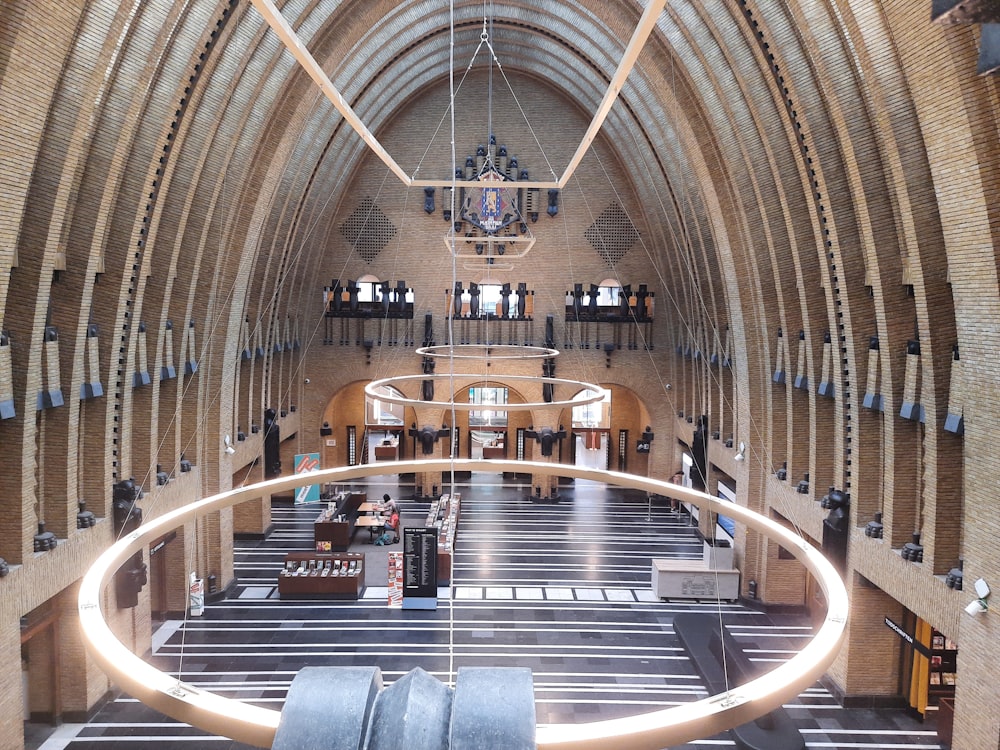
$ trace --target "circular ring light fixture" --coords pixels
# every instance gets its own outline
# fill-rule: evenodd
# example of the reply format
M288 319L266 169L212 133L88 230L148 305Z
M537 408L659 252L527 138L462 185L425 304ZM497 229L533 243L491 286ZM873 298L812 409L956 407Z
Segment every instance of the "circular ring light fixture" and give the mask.
M538 382L547 383L558 386L575 386L577 394L583 390L589 390L593 393L585 398L546 402L533 402L509 403L496 406L505 411L526 411L534 409L571 407L585 405L602 401L606 395L605 389L598 385L581 381L558 378L518 375L502 375L486 378L481 374L456 373L456 374L412 375L398 376L372 381L364 388L366 396L385 402L415 407L441 406L458 411L472 411L484 409L483 404L449 401L428 401L396 395L390 392L379 392L378 389L389 386L399 391L399 385L411 382L419 384L426 380L444 382L450 385L456 382L473 384L486 382L505 383L513 381Z
M508 344L484 345L458 344L460 345L436 345L417 348L414 353L421 356L436 358L467 359L490 361L495 360L507 360L514 361L521 360L554 358L560 355L559 350L545 347L513 345Z
M787 548L815 578L828 602L827 616L811 641L789 660L760 677L724 693L674 707L625 718L578 724L543 725L536 728L536 745L541 750L655 750L709 736L764 715L811 686L833 661L844 638L848 612L848 592L832 564L804 539L770 519L738 505L726 503L726 514ZM310 484L329 482L342 484L352 479L386 474L385 465L366 464L282 477L225 492L184 506L152 520L120 539L99 557L82 580L78 601L78 612L86 646L93 660L124 690L156 710L210 732L261 747L271 747L281 712L224 698L163 673L131 652L112 632L103 615L104 590L117 569L134 552L161 535L197 518L248 500ZM718 503L718 499L673 483L627 474L560 464L515 461L431 459L393 463L393 472L447 471L455 467L473 471L527 471L586 479L658 494L669 495L706 509Z

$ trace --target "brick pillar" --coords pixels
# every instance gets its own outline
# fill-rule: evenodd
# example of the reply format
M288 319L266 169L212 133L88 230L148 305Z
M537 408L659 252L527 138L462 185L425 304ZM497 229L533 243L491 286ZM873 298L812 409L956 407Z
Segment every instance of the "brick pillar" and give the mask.
M903 624L904 609L901 604L883 591L856 575L848 583L851 609L844 644L837 658L826 674L847 705L869 705L879 699L898 695L901 652L904 645L900 636L885 624L886 616L899 625Z
M554 473L550 474L532 473L531 482L530 496L541 499L547 500L558 496L558 476ZM550 464L554 464L558 463L554 456L536 456L533 460Z
M23 709L24 695L22 691L22 662L17 655L21 652L20 639L20 622L13 607L5 607L0 610L4 614L4 618L0 623L0 652L8 658L0 659L0 683L7 687L0 693L0 731L8 748L23 747L23 726L21 718Z
M205 579L206 587L209 575L215 575L219 590L224 589L235 580L233 554L233 508L228 508L209 514L196 522L198 526L198 556L196 570L199 578Z
M74 723L81 723L88 720L90 710L109 694L111 685L107 676L88 655L83 640L78 614L79 580L56 596L56 605L59 614L55 647L58 651L58 659L62 720Z
M269 534L273 527L271 519L271 505L270 494L263 497L252 499L239 504L233 507L233 522L235 534L256 538L264 538ZM264 481L263 462L258 461L255 465L251 465L238 470L233 474L232 481L233 488Z

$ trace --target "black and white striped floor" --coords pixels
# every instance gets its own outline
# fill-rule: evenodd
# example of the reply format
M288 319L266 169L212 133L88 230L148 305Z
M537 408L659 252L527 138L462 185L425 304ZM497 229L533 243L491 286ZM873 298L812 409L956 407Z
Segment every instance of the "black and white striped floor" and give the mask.
M365 594L358 602L277 600L276 577L287 551L311 549L315 508L278 505L272 510L276 531L264 542L237 542L235 560L240 586L236 597L208 605L202 617L164 623L155 634L151 662L186 681L247 702L280 708L292 678L303 665L379 666L387 684L417 666L448 683L459 666L522 666L532 668L539 724L582 722L633 715L698 699L707 694L672 630L672 619L678 612L707 611L723 620L755 663L765 666L785 660L813 635L811 626L803 616L770 615L733 603L661 602L651 594L651 557L701 557L701 546L686 517L641 494L582 481L562 489L560 503L536 504L525 499L529 488L495 476L475 474L473 486L457 486L463 500L452 586L440 589L437 611L402 610L387 607L387 588L375 572L385 548L369 547ZM902 750L939 749L933 725L920 723L901 711L843 709L819 683L785 706L810 748ZM36 747L119 750L183 747L187 750L219 750L246 747L165 718L125 695L105 706L89 724L60 726ZM407 488L371 481L369 495L388 491L401 499L403 525L422 525L428 504L406 498ZM727 734L688 744L682 747L734 747Z

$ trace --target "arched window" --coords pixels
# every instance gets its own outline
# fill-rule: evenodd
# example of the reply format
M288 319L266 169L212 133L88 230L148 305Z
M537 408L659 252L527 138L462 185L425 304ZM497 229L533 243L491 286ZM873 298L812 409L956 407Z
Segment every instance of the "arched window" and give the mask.
M498 407L506 406L508 397L508 389L504 387L470 387L469 392L469 403L485 407L479 410L470 410L469 415L469 421L470 427L507 427L507 410Z
M604 400L573 407L573 414L572 421L573 427L586 428L610 427L611 390L605 389ZM589 398L595 395L593 391L588 389L580 392L573 397L574 401Z
M376 302L381 300L381 294L379 290L380 281L375 275L367 274L358 279L357 284L360 288L359 294L358 298L360 302Z
M394 426L404 426L404 405L381 400L376 397L367 400L366 419L366 424L371 425ZM378 389L378 393L394 397L403 398L403 394L397 389L391 386L383 385Z
M597 303L599 307L617 307L619 304L619 297L621 290L621 284L615 279L605 279L599 283L598 299Z

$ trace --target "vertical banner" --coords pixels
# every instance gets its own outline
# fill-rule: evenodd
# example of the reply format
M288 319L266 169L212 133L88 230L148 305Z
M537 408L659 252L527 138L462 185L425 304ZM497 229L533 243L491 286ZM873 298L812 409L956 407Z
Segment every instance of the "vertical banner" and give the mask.
M294 473L297 474L319 471L320 467L320 455L317 451L316 453L296 454L294 458ZM301 504L317 502L320 500L320 484L302 486L296 490L295 500L295 504Z
M388 556L388 607L401 607L403 600L403 553L398 551L391 551Z
M403 609L417 609L432 610L437 608L437 555L438 537L436 528L404 527L403 569Z

